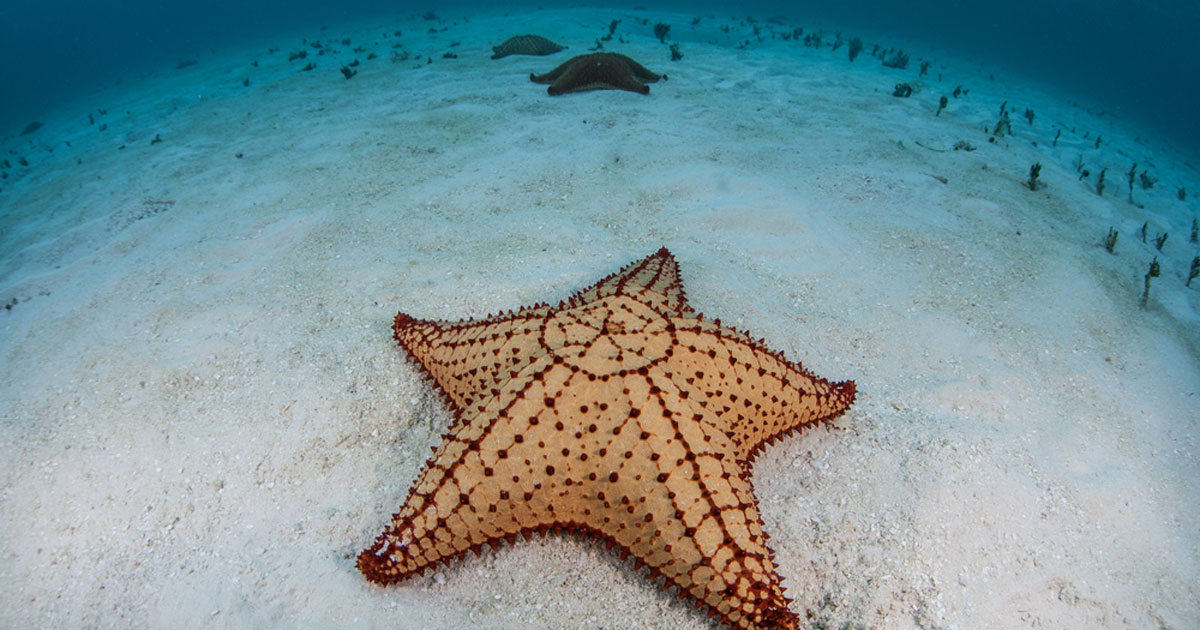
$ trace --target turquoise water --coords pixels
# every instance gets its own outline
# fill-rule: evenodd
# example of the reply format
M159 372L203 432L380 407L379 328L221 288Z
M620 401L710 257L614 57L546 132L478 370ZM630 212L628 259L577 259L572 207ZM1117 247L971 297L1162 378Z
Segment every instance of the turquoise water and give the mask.
M732 7L727 3L608 3L615 8L646 7L691 12L741 13L761 18L785 14L799 23L819 26L824 19L847 29L863 29L972 57L1001 71L1016 71L1078 95L1085 106L1103 110L1194 157L1200 152L1200 85L1196 80L1196 60L1200 58L1200 41L1194 35L1200 24L1200 4L1190 0L1139 2L1060 0L1013 0L997 3L946 0L911 2L814 0L805 2L748 2ZM474 2L401 3L366 0L331 2L267 0L191 3L142 0L114 4L66 0L8 0L0 10L0 54L6 61L0 68L0 138L16 135L47 111L120 80L135 77L140 70L187 58L193 59L227 46L251 44L275 34L337 24L376 15L383 17L436 11L457 16L496 8L495 4ZM566 2L536 4L543 8L581 6Z

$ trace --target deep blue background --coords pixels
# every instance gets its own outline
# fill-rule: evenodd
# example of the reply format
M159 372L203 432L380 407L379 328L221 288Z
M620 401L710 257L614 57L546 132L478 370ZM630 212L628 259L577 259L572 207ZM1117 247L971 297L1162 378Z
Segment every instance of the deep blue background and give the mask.
M750 0L737 5L736 13L764 17L779 14L793 16L801 26L816 27L820 19L836 20L843 28L889 33L957 51L1004 70L1015 70L1079 95L1081 100L1117 114L1124 123L1138 125L1194 158L1200 157L1200 8L1198 0L1095 0L917 0L889 2L882 0L808 0L794 1ZM231 43L258 41L272 35L309 30L370 16L393 16L435 9L445 15L468 14L478 2L385 2L381 0L206 0L176 3L159 0L130 0L119 5L79 0L0 0L0 138L16 134L30 121L97 88L142 69L198 56ZM639 5L688 12L730 12L729 4L672 2L614 3L619 9Z

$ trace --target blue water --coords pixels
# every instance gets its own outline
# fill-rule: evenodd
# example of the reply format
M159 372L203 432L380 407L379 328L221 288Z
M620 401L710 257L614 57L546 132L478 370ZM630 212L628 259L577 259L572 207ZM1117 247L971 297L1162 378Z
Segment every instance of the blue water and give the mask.
M1015 71L1078 95L1082 104L1097 106L1192 157L1200 157L1200 84L1197 71L1200 58L1200 4L1194 0L1155 0L1136 2L1109 0L1006 0L999 2L948 0L889 2L882 0L815 0L788 2L759 0L739 4L736 12L763 17L785 13L802 25L828 18L847 28L856 27L928 43L932 48L953 50L1008 72ZM377 16L393 16L435 9L444 13L469 14L476 5L494 10L495 3L465 2L408 3L377 0L267 0L184 2L137 0L111 4L78 0L4 0L0 7L0 139L19 133L27 123L91 90L142 69L239 42L251 43L269 36ZM691 13L731 11L727 3L612 3L612 7L626 9L639 5Z

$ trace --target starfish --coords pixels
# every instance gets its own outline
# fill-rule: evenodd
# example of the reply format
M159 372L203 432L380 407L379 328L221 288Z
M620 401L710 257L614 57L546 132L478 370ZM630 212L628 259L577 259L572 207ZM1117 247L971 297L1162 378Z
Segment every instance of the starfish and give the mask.
M492 59L498 59L515 54L544 56L558 52L566 48L546 38L536 35L519 35L510 38L498 46L494 46Z
M666 75L655 74L637 62L627 56L615 53L593 53L573 57L548 73L541 75L530 74L530 80L536 83L549 84L547 91L552 96L573 92L597 89L618 89L648 94L650 90L645 82L655 82L661 79L667 79Z
M854 382L828 383L743 333L697 314L688 306L675 258L664 248L555 305L542 304L482 319L453 323L419 320L400 312L394 320L394 338L433 381L455 418L387 529L358 557L357 566L370 582L398 583L481 547L549 531L569 532L599 538L650 571L737 630L796 629L800 620L788 607L750 482L750 466L765 445L795 431L840 416L856 398Z

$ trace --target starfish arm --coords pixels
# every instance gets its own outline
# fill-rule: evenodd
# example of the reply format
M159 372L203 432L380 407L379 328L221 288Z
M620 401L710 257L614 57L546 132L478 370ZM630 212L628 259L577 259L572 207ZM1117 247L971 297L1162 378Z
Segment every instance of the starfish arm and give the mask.
M544 504L535 503L532 496L516 490L517 485L499 477L494 462L485 463L478 449L478 442L453 436L446 439L423 469L405 503L393 517L391 523L358 558L358 568L370 581L382 584L401 582L432 567L448 562L470 550L477 552L484 543L494 545L499 541L536 528L544 516Z
M610 86L619 89L644 94L649 94L651 88L640 81L627 71L617 73L615 72L607 75L601 83L601 87L606 87Z
M530 78L531 82L542 84L552 84L569 69L578 58L576 57L564 62L551 71L544 74L538 75L531 73Z
M689 451L693 446L653 434L633 450L633 460L621 466L618 480L585 497L596 507L578 528L620 546L623 556L633 555L639 568L646 566L654 577L661 577L736 629L772 629L797 628L795 616L788 608L789 600L784 593L747 477L737 463L710 450ZM638 478L638 470L663 470L653 479ZM660 454L655 464L645 461L646 455ZM713 431L708 437L719 441L720 436Z
M731 626L738 629L797 628L796 617L789 611L744 465L730 454L737 448L709 414L697 410L675 391L667 362L656 362L642 369L619 372L606 379L591 380L573 371L560 388L556 379L546 379L565 395L556 401L555 409L588 411L595 423L587 427L580 450L590 454L594 468L573 486L580 495L577 512L557 511L579 528L613 542L652 572L718 615ZM604 413L595 413L596 401L608 401Z
M483 320L452 323L416 319L403 313L396 315L393 328L396 341L434 381L456 414L478 411L481 401L496 394L500 385L528 367L538 351L542 317L549 311L546 307L533 307Z
M602 512L606 519L594 526L604 537L615 541L656 576L660 575L733 627L746 630L797 629L797 617L790 612L758 512L746 470L735 458L724 455L734 445L710 423L693 422L670 401L662 400L639 408L640 439L620 471L621 483L608 492ZM648 374L628 377L624 388L638 393L649 384L663 381L658 369L651 368Z
M607 519L606 487L616 482L624 459L606 444L620 432L630 406L617 381L590 379L558 361L543 358L511 382L476 415L465 418L451 434L445 435L389 526L358 559L358 567L369 580L383 584L402 581L431 567L500 540L555 529L587 532L620 543L622 537L598 527ZM565 445L548 452L548 442Z
M710 412L712 422L733 440L739 460L749 462L766 445L781 437L810 425L830 420L844 413L854 400L856 391L854 381L832 383L811 374L797 363L792 363L741 332L722 327L719 320L707 321L702 316L672 319L676 342L670 359L672 380L682 391L701 392L703 397L694 403Z
M662 317L679 316L691 313L681 279L678 264L672 254L664 247L655 254L626 266L577 294L567 301L565 307L570 308L595 302L605 297L616 295L629 296L649 306Z
M638 79L648 82L656 82L665 76L653 72L648 69L633 59L626 56L622 56L632 74Z
M358 567L371 580L378 583L400 582L427 568L505 538L550 527L559 520L554 511L553 485L542 481L555 473L543 451L548 431L555 432L554 409L545 405L545 377L558 367L546 359L527 368L522 378L509 380L477 413L465 415L436 449L389 526L359 558Z

